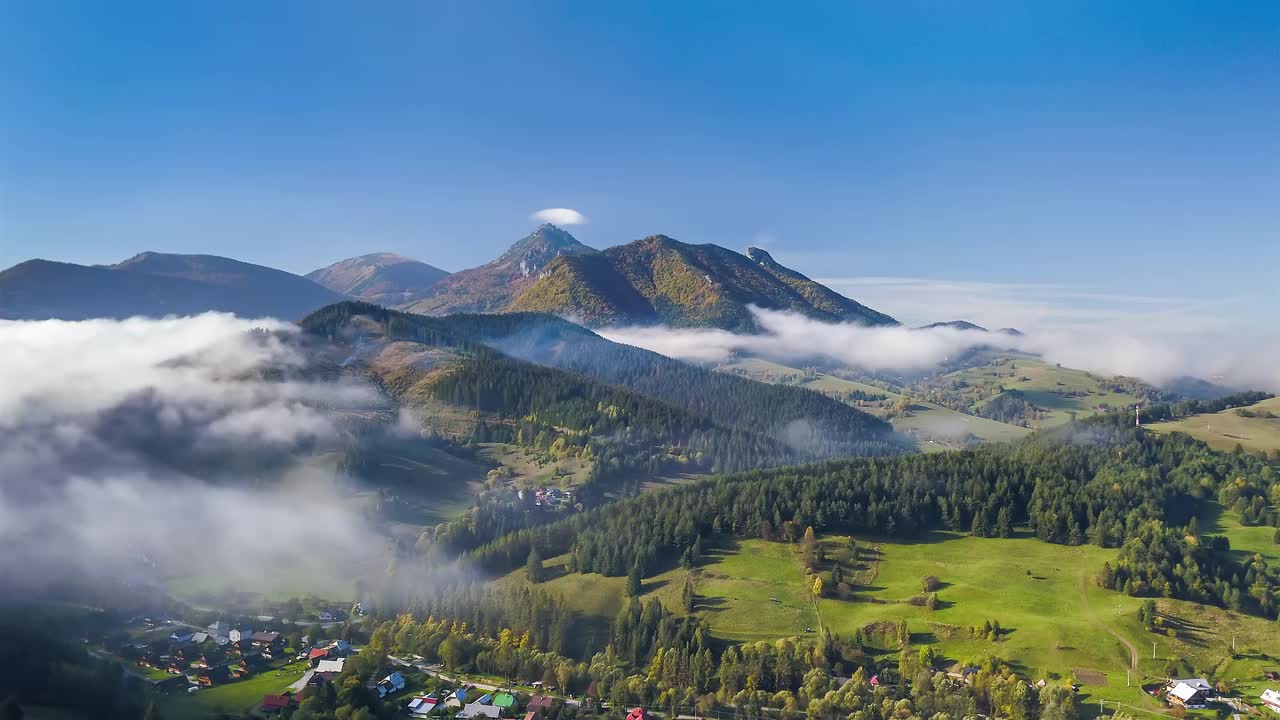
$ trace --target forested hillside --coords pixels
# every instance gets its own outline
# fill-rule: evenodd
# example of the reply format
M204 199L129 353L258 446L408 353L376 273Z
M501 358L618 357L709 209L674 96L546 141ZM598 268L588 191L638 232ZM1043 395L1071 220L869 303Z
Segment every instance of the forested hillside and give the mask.
M427 368L415 363L381 371L380 378L392 393L408 399L432 399L476 415L471 441L501 440L557 447L557 452L586 454L596 462L597 474L639 468L655 473L668 463L687 464L713 471L728 471L837 455L898 453L904 449L886 423L817 394L725 376L612 343L563 321L535 315L426 317L406 314L362 303L341 303L316 312L301 323L308 332L354 349L348 364L358 364L378 342L402 341L451 351L454 360ZM499 352L484 342L522 334L527 327L537 334L549 327L564 338L575 336L584 342L581 356L566 350L564 368L546 367Z
M887 422L822 394L799 388L768 384L695 366L635 347L611 342L580 326L552 316L529 313L441 317L440 322L458 334L483 341L509 355L545 365L574 371L610 385L622 386L682 408L722 426L770 434L807 455L817 457L882 453L876 445L892 442L892 430Z
M516 534L475 552L475 561L498 572L518 566L533 549L546 557L568 552L572 570L616 576L669 564L704 537L725 533L739 537L796 539L806 530L910 538L932 529L962 530L984 537L1012 537L1016 526L1027 526L1042 542L1125 547L1127 569L1105 581L1136 594L1149 592L1231 605L1273 618L1280 577L1275 569L1240 563L1195 534L1193 519L1196 504L1230 485L1231 499L1260 497L1265 507L1276 488L1280 472L1257 456L1216 453L1186 436L1158 436L1118 424L1122 418L1101 418L1008 444L952 453L852 460L726 476L658 494L630 499L547 526ZM1188 559L1175 567L1159 558L1171 555ZM1156 538L1164 545L1158 556L1152 548ZM1151 528L1188 529L1168 534ZM1277 523L1274 512L1260 520Z

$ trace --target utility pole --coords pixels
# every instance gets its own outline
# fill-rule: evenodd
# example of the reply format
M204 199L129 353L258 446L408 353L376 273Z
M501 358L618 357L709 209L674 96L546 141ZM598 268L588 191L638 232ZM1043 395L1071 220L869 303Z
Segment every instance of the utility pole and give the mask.
M1152 660L1156 659L1156 643L1157 642L1153 641L1153 647Z

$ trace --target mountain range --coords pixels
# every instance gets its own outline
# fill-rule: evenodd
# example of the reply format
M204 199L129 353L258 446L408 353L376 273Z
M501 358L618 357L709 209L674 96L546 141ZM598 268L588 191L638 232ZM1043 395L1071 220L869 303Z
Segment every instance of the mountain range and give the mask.
M247 316L272 316L294 320L337 300L354 299L425 315L531 311L565 315L591 327L615 324L659 324L714 327L739 331L755 330L751 307L797 312L819 320L881 325L896 324L894 319L846 297L776 262L765 250L750 247L744 255L713 244L687 244L660 234L600 251L585 245L560 227L544 223L490 263L453 273L391 252L351 257L302 276L224 257L146 252L115 265L89 266L35 259L0 272L0 318L27 319L151 316L221 311Z
M309 272L305 277L340 295L385 306L399 306L411 304L427 296L432 288L450 275L446 271L422 262L391 253L374 253L340 261L324 268Z
M341 300L341 296L309 280L280 270L211 255L184 255L144 252L120 263L106 266L89 266L38 259L27 261L0 272L0 318L33 320L60 319L121 318L135 316L191 315L209 311L229 312L246 317L268 316L295 319L320 307Z

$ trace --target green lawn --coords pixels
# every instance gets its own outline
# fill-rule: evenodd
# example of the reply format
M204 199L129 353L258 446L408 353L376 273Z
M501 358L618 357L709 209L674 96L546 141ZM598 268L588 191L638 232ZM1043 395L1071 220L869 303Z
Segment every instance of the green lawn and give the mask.
M1105 685L1086 685L1082 690L1087 701L1110 700L1157 711L1161 704L1139 692L1138 684L1163 677L1170 658L1182 658L1212 677L1232 680L1249 692L1261 692L1261 670L1280 667L1262 655L1280 656L1280 635L1274 622L1181 601L1159 600L1159 609L1178 630L1176 638L1150 633L1137 621L1136 612L1143 601L1099 588L1093 578L1118 551L1090 546L1071 547L1044 543L1032 538L988 539L937 531L916 542L859 538L860 558L855 564L847 559L847 537L821 537L825 552L824 577L837 559L855 580L855 600L812 599L797 545L751 539L708 550L702 566L693 571L698 597L695 611L709 623L716 638L741 642L810 636L805 629L824 626L844 638L874 623L906 620L915 644L933 644L952 663L989 655L1005 658L1028 679L1073 678L1079 670L1097 671L1107 680ZM563 573L560 557L547 562L555 577L542 585L585 614L598 627L604 627L624 601L625 579ZM689 572L677 567L645 580L646 596L659 596L666 607L680 613L680 591ZM940 607L933 611L906 601L921 593L920 582L926 574L941 579ZM1253 528L1242 528L1227 514L1204 522L1219 522L1243 553L1252 550ZM967 629L992 618L1009 631L996 642L972 637ZM500 582L524 582L523 570L517 570ZM1136 653L1137 669L1125 677ZM1240 654L1230 652L1233 637Z
M507 467L511 474L507 481L518 487L550 486L567 488L584 483L590 474L593 463L577 457L568 457L554 461L546 460L540 450L507 443L485 443L480 445L482 457L496 465Z
M1238 445L1249 451L1267 451L1280 450L1280 418L1268 418L1263 416L1268 412L1280 417L1280 398L1272 398L1244 408L1256 417L1243 417L1234 408L1217 413L1194 415L1174 421L1148 424L1146 428L1155 432L1183 432L1203 441L1216 449L1230 451Z
M258 706L265 694L280 694L290 685L302 677L308 667L306 662L297 662L278 670L269 670L242 680L210 688L204 688L191 695L180 691L160 696L158 702L162 716L168 720L195 720L217 713L236 713L248 711Z

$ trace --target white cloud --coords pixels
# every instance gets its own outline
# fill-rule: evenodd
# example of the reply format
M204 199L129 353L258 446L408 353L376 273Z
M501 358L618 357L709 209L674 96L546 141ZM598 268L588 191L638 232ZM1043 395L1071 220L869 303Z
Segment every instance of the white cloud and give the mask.
M1108 375L1129 375L1159 383L1184 374L1270 390L1280 390L1280 371L1271 360L1280 350L1280 342L1263 337L1229 343L1206 343L1200 334L1161 333L1159 325L1140 331L1097 325L1090 329L1077 325L1055 329L1031 330L1026 336L1016 337L948 328L870 327L853 324L824 323L798 314L752 308L762 334L738 334L722 330L701 328L629 327L604 328L597 332L611 340L649 349L668 356L699 362L720 362L738 352L788 362L823 360L872 371L907 371L931 369L963 351L982 345L995 345L1040 354L1051 362Z
M577 210L566 208L546 208L531 214L532 220L563 226L582 225L588 222L587 217Z

